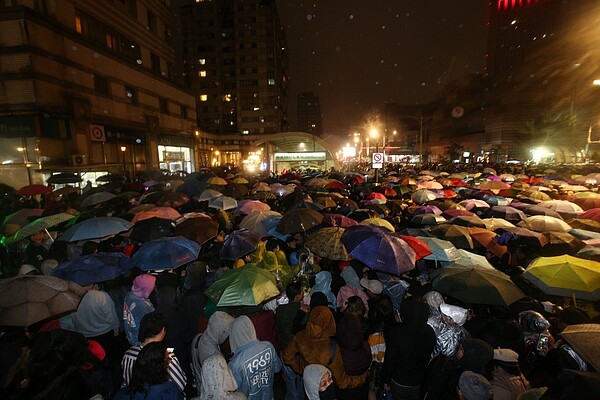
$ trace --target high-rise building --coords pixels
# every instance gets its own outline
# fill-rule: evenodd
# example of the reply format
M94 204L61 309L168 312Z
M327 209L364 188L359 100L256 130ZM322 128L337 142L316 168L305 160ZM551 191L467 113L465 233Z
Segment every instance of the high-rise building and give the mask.
M283 27L280 22L275 0L235 0L187 1L179 8L181 22L182 52L185 80L196 95L198 119L198 124L202 133L224 138L228 135L259 135L287 131L287 120L285 102L288 81L286 40Z
M319 97L314 95L313 92L303 92L298 95L297 102L297 129L302 132L313 133L311 134L322 135L323 130L322 127L322 116Z
M124 172L131 176L140 171L164 168L191 172L194 168L194 134L196 127L195 99L192 93L176 81L173 72L176 61L172 35L176 22L167 0L53 0L39 1L14 0L0 2L0 32L1 42L0 69L2 80L0 92L0 181L20 187L27 182L40 183L52 172L73 171L84 173L83 180L94 179L96 173Z

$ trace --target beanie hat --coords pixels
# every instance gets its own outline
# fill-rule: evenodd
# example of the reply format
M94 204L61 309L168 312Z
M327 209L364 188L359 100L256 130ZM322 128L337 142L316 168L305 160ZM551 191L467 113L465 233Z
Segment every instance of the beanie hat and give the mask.
M147 299L154 289L155 287L156 277L152 275L148 274L144 274L136 277L133 282L132 291L135 296Z
M493 399L492 385L484 376L470 371L465 371L460 376L458 385L466 400L489 400Z

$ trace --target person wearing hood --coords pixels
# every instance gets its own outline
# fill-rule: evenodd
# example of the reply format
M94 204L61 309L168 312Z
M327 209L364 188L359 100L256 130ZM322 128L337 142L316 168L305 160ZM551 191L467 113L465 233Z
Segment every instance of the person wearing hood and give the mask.
M274 396L273 388L274 374L281 370L282 364L273 345L267 341L259 341L256 336L256 331L249 317L242 315L232 323L229 340L233 356L229 364L240 391L246 395L249 400L272 400Z
M192 341L192 367L197 386L198 393L201 394L202 370L203 364L208 357L217 354L221 354L220 345L226 341L229 336L231 326L235 318L223 311L217 311L210 316L207 327L204 333L197 334Z
M386 352L382 370L382 381L387 391L391 389L393 399L402 399L419 400L421 386L424 382L428 363L436 342L435 331L427 324L428 312L428 305L421 299L412 297L403 301L401 305L402 323L395 326L385 336Z
M315 284L312 288L310 293L312 294L318 292L324 293L327 298L328 304L329 307L335 310L337 302L336 297L333 293L331 289L332 277L331 272L327 271L322 271L317 273L315 277Z
M371 362L371 353L369 343L364 339L363 330L364 323L362 314L358 316L347 312L340 318L337 331L337 337L342 358L344 364L345 372L350 375L361 375L368 373ZM352 399L361 400L368 397L369 389L369 382L367 378L364 383L356 388L338 390L339 397L348 400Z
M297 374L302 374L305 367L311 364L321 364L330 369L336 389L352 389L363 385L367 380L368 372L358 375L351 375L346 372L339 345L334 340L336 333L336 324L332 312L327 306L319 305L311 309L308 322L306 328L295 335L283 352L284 363L290 366Z
M246 400L247 398L243 393L238 390L238 385L224 357L219 353L215 353L204 360L201 376L201 380L202 392L199 397L199 400Z
M326 367L319 364L311 364L304 368L303 378L305 391L308 400L336 400L335 389L333 383L331 371Z
M140 344L138 337L140 324L143 316L151 312L155 311L154 305L150 302L149 297L155 287L156 281L156 277L149 274L138 275L134 280L131 291L127 293L124 301L123 310L124 329L126 334L127 339L131 345L136 345Z

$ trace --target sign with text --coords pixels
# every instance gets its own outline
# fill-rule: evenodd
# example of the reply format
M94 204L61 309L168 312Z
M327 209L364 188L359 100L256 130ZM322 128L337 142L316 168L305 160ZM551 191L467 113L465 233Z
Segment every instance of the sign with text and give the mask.
M379 169L383 167L384 155L384 153L372 153L372 168L377 168Z

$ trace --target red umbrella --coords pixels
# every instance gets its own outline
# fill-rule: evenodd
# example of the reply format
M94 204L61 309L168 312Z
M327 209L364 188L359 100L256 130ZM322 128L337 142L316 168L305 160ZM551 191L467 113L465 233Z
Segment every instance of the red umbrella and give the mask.
M600 221L600 208L592 208L579 215L578 218L583 219L591 219L596 221Z
M395 190L391 188L386 186L383 192L384 196L389 197L396 197L398 194Z
M369 200L374 200L372 199L381 200L387 200L386 196L384 194L376 192L373 192L369 194L366 199Z
M342 189L346 188L346 185L343 183L339 181L335 180L332 180L323 187L329 190L336 189Z
M51 192L52 188L48 186L38 184L34 184L32 185L28 185L20 188L16 193L17 195L22 196L29 196L41 194L46 194Z
M422 240L415 237L403 235L398 235L408 243L411 248L415 251L416 255L416 260L418 260L432 254L432 252L427 244Z
M467 210L454 209L450 209L442 212L442 216L448 219L453 217L462 216L475 216L475 214Z
M337 227L342 227L344 228L352 226L358 225L359 223L353 219L352 219L340 214L330 213L324 213L323 225Z
M584 198L570 197L568 200L578 205L583 209L585 210L589 210L595 208L600 208L600 198Z

